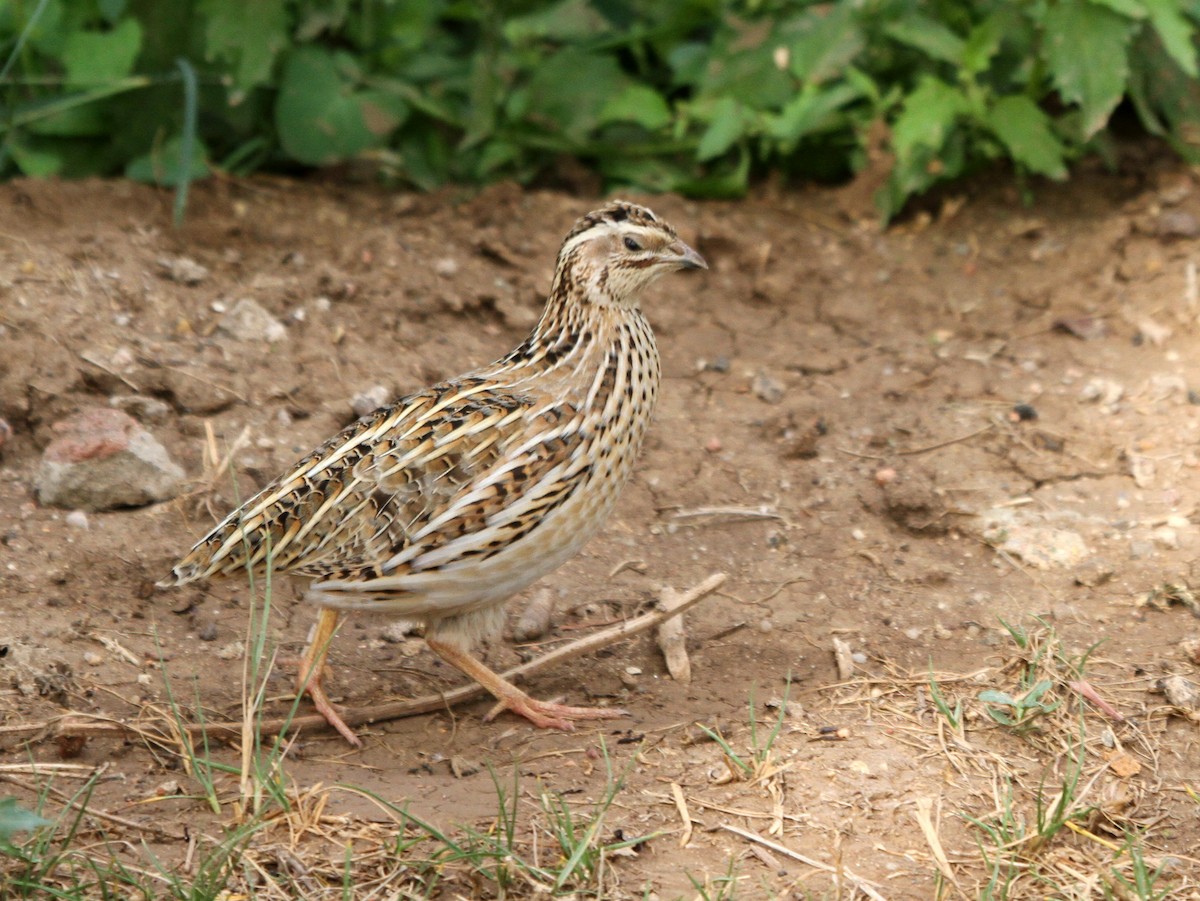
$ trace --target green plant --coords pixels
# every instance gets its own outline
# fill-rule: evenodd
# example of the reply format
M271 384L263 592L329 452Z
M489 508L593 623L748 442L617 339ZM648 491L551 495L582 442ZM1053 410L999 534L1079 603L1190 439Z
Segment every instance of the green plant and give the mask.
M509 3L352 3L342 0L185 0L184 5L102 0L11 0L0 12L0 174L117 174L176 187L176 213L182 212L190 182L211 173L323 165L365 156L395 178L419 186L545 176L563 155L582 159L608 183L710 196L741 194L755 175L774 170L788 177L840 178L874 165L887 179L876 201L891 216L913 195L996 160L1008 161L1019 174L1064 178L1070 162L1086 152L1113 153L1106 131L1115 109L1126 98L1145 130L1161 136L1189 161L1200 159L1192 134L1200 119L1196 34L1200 10L1183 0L1068 0L1015 4L987 2L704 0L659 5L623 0L519 0Z
M1016 696L1003 691L991 689L980 692L977 699L989 705L985 709L989 717L999 724L1012 728L1019 733L1035 728L1038 717L1054 712L1063 702L1046 700L1046 695L1053 687L1053 682L1048 679L1041 679Z
M0 853L20 857L21 853L19 849L13 845L12 840L15 833L33 830L39 827L51 825L51 821L45 819L33 812L19 806L16 798L0 798Z
M697 897L703 901L731 901L736 897L737 881L736 858L730 858L726 872L721 876L707 879L703 882L699 881L690 873L686 873L687 878L697 893Z
M952 707L945 697L933 672L931 658L929 668L929 681L930 695L935 707L947 722L955 736L962 737L964 728L964 710L962 698L957 699Z
M738 753L720 732L703 724L698 724L699 728L715 742L722 749L731 773L738 778L746 779L757 778L767 771L773 747L780 734L787 711L788 698L791 687L791 679L789 674L786 682L785 691L771 729L764 737L759 735L760 726L757 714L753 687L750 692L749 705L750 745L748 758Z
M1168 860L1163 858L1155 868L1146 860L1141 841L1137 835L1131 832L1126 834L1126 840L1121 852L1128 857L1129 874L1125 875L1114 866L1110 867L1103 894L1106 899L1133 898L1143 901L1158 901L1165 898L1171 897L1176 887L1172 885L1160 885L1167 868Z

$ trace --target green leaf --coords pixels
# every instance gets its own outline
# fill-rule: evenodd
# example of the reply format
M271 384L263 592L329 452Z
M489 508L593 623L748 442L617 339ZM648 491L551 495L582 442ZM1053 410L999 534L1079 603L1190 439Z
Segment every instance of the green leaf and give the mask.
M303 47L290 54L285 63L275 110L275 121L283 149L294 159L310 165L326 165L355 155L370 147L379 145L407 116L408 106L392 92L382 90L366 91L356 90L358 73L351 59L344 54L336 55L318 47Z
M126 0L97 0L97 6L101 14L106 21L111 24L115 24L121 17L125 11L127 4Z
M1200 77L1200 71L1197 66L1196 48L1194 42L1196 29L1182 13L1178 0L1143 0L1147 13L1167 52L1184 71L1193 78Z
M997 703L1013 707L1017 707L1017 702L1012 696L1005 692L993 689L988 689L979 693L978 698L981 702L988 703Z
M917 87L906 99L902 110L893 126L893 145L899 157L911 157L917 148L924 148L937 152L944 144L948 133L957 118L969 110L969 102L959 89L931 76L924 76Z
M1042 50L1052 79L1065 101L1079 104L1082 115L1082 138L1089 138L1106 125L1109 117L1124 94L1129 77L1128 47L1136 29L1134 22L1108 8L1083 0L1060 0L1047 8L1043 21L1046 37Z
M791 152L802 138L813 133L834 127L841 122L836 114L844 107L863 97L861 90L849 84L817 85L810 83L791 101L784 107L779 116L768 120L767 132L782 142L785 152Z
M269 81L276 58L290 43L290 21L285 0L199 0L198 9L205 22L204 34L207 60L221 60L235 64L232 73L234 86L242 92Z
M986 125L1005 147L1013 160L1032 172L1056 179L1064 179L1067 175L1065 160L1065 147L1054 132L1050 118L1026 95L1013 95L998 99L986 113Z
M712 110L709 125L697 148L696 159L701 162L713 159L724 154L743 135L744 123L740 105L732 98L726 97L717 101Z
M65 162L63 155L57 148L44 142L26 140L16 135L10 135L4 146L22 174L36 178L46 178L59 174L63 169Z
M631 84L608 100L600 112L599 117L601 122L626 121L634 122L651 131L663 128L671 122L671 110L661 94L645 85Z
M576 42L593 37L605 28L606 22L589 0L561 0L561 2L547 6L540 11L509 19L504 26L504 36L507 41L517 45L536 40L546 40L565 43Z
M935 20L917 13L912 13L905 18L896 20L887 24L884 29L885 34L897 41L921 51L932 59L957 65L961 64L964 47L963 39Z
M977 75L988 70L992 59L998 51L1006 32L1012 29L1006 28L1009 10L995 12L975 26L969 33L962 49L961 65L966 75Z
M1128 18L1138 20L1145 18L1147 12L1143 0L1090 0L1094 3L1106 7L1119 14Z
M615 58L607 54L592 53L574 48L567 48L557 52L535 68L527 84L526 105L520 117L537 125L544 131L561 134L574 143L585 144L592 130L598 123L606 98L619 94L627 81Z
M817 7L810 7L799 23L801 33L790 45L790 67L793 74L802 81L824 82L841 76L865 48L866 41L855 15L855 5L840 2L820 13Z
M0 846L11 847L11 840L15 832L28 831L42 826L51 825L51 821L45 819L38 815L19 806L15 798L2 798L0 802Z
M174 136L148 152L132 160L125 167L125 176L136 181L164 186L175 187L184 182L204 178L209 174L208 151L203 142L197 138L193 141L190 170L185 176L181 178L180 167L180 157L183 146L180 136Z
M1040 706L1040 699L1053 687L1053 683L1047 679L1042 679L1037 682L1026 694L1020 701L1020 706L1024 708L1030 708Z
M123 21L115 28L107 32L77 31L70 34L65 41L62 58L69 86L79 87L96 85L120 80L131 73L142 43L142 29L137 20L130 18Z

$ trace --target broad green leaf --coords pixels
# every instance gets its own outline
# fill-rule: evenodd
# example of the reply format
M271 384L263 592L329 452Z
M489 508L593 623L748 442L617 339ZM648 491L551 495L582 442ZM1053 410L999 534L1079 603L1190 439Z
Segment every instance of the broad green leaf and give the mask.
M1196 28L1184 15L1177 0L1143 0L1147 13L1167 52L1184 71L1193 78L1200 76L1200 71L1197 66L1197 56L1195 42Z
M1152 31L1144 31L1138 38L1131 56L1132 71L1129 87L1129 95L1144 127L1151 133L1166 138L1180 155L1192 165L1200 164L1200 84L1190 78L1177 66L1167 60L1156 33Z
M931 76L925 76L919 83L917 87L906 99L901 112L893 125L892 138L895 151L902 157L910 157L919 146L936 152L943 146L949 131L959 116L969 111L969 102L959 89Z
M981 701L987 703L996 703L1016 707L1018 701L1009 694L999 690L992 689L988 689L979 693L978 698Z
M571 141L583 145L598 122L601 110L608 98L618 94L627 81L614 56L583 51L575 48L568 48L559 51L539 65L534 71L527 85L527 105L523 113L524 118L548 132L561 134Z
M1144 19L1147 13L1146 4L1141 0L1090 0L1094 3L1108 8L1121 15L1131 19Z
M323 34L334 32L345 24L349 13L350 0L307 0L296 5L296 24L293 34L294 40L298 43L308 43Z
M663 128L671 122L671 110L661 94L645 85L637 84L630 84L606 102L599 116L601 122L628 121L634 122L651 131Z
M131 73L142 43L142 28L136 19L128 18L108 32L77 31L70 34L64 44L62 60L66 73L68 86L85 87L119 80Z
M97 0L97 6L101 14L108 23L115 24L121 17L124 13L127 5L127 0Z
M0 799L0 845L11 846L11 840L15 832L28 831L43 826L52 824L51 822L32 812L18 806L16 799L11 797Z
M986 71L989 67L992 59L998 51L1006 31L1007 10L995 12L972 28L966 39L962 50L961 63L964 72L969 75L976 75Z
M203 142L196 138L193 143L189 170L185 175L180 172L181 163L180 156L183 145L180 137L175 136L128 163L125 169L125 176L133 180L163 186L175 187L184 182L205 178L209 174L208 151Z
M676 86L692 86L700 82L704 75L710 51L710 47L706 44L698 42L680 43L668 53L668 62L673 74L672 84Z
M962 38L937 21L917 13L913 13L904 18L888 23L883 31L895 40L921 51L932 59L957 65L961 63L965 43Z
M310 165L324 165L351 157L370 147L379 145L407 116L407 105L393 93L380 90L366 92L355 90L357 72L347 55L335 55L316 47L305 47L291 53L285 63L275 109L276 126L282 147L294 159Z
M489 138L494 134L503 90L494 55L480 52L472 62L469 89L468 117L464 123L465 132L459 148L467 149Z
M112 125L105 120L102 104L94 101L83 105L69 107L59 112L51 113L28 124L28 128L31 133L46 136L68 137L101 136L107 134Z
M234 86L242 92L269 81L276 58L290 43L290 20L285 0L198 0L198 10L206 23L204 28L206 56L210 61L219 60L234 64L232 72Z
M779 116L768 119L768 132L783 143L785 152L791 152L802 138L811 133L829 128L836 124L837 120L834 114L863 95L858 88L844 84L822 85L809 84L790 102L783 109Z
M725 153L743 135L744 125L742 110L736 100L727 97L718 101L713 108L708 128L702 138L696 152L696 159L701 162L713 159Z
M1006 148L1013 160L1032 172L1056 179L1063 179L1068 175L1064 160L1065 147L1054 132L1049 118L1029 97L1022 95L1013 95L998 99L986 113L986 125Z
M1129 76L1128 49L1136 28L1135 23L1110 9L1084 0L1060 0L1046 9L1043 22L1046 38L1043 47L1044 58L1055 86L1066 102L1079 104L1082 115L1082 138L1089 138L1106 125L1109 117L1124 94Z
M547 40L566 43L576 42L593 37L605 28L606 22L589 0L563 0L528 15L511 18L504 24L504 36L513 45L535 40Z
M56 148L42 142L28 141L16 135L11 135L4 145L22 174L36 178L44 178L57 175L63 170L65 163L64 155Z
M839 77L864 49L866 41L856 17L854 4L839 3L831 6L810 6L796 23L799 33L790 43L789 62L792 73L802 81L824 82Z
M780 68L776 58L782 39L771 30L767 22L747 23L730 19L723 40L708 48L705 72L699 87L698 98L705 99L731 98L749 109L766 110L779 107L791 97L795 89L794 78L786 68Z

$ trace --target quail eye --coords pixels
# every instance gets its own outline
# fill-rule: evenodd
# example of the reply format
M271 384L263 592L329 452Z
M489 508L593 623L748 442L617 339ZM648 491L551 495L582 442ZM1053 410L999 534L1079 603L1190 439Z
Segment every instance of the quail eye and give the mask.
M641 249L641 246L637 240L627 235L624 239L624 247L630 251L637 251Z

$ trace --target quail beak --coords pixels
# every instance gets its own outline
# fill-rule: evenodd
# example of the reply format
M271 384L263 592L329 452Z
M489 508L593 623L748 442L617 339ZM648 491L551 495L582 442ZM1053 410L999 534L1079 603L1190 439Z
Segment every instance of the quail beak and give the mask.
M663 261L670 263L675 267L682 270L693 269L709 269L708 264L700 254L681 240L677 240L664 249Z

